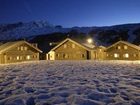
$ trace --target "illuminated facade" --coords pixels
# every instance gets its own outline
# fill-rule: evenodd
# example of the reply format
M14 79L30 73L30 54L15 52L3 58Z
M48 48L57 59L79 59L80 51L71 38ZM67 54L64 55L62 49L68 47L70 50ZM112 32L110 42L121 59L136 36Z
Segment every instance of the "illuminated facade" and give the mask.
M67 38L55 47L49 52L47 53L46 58L48 60L93 60L98 59L98 60L102 59L103 60L105 55L104 52L105 47L104 49L103 46L97 47L95 47L95 45L90 46L84 43L85 44L80 43L69 38Z
M14 42L8 42L4 44L3 43L0 47L0 63L3 64L18 62L26 61L39 60L39 53L43 52L36 47L29 43L25 41L16 41Z
M110 46L106 49L106 59L109 60L140 60L140 47L130 43L123 41L118 41L118 42Z
M140 60L140 47L133 44L129 43L125 41L119 41L116 43L106 48L107 47L101 46L94 46L93 48L89 47L86 46L71 39L67 38L67 39L63 41L51 50L47 55L47 60L89 60L87 59L92 60Z

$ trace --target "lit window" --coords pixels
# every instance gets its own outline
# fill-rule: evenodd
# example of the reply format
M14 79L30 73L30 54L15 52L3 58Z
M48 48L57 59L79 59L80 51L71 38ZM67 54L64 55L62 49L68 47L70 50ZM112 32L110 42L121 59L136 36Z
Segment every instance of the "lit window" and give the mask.
M20 50L20 47L17 47L17 50Z
M24 47L24 50L27 51L27 47Z
M24 59L22 58L24 57L20 56L20 60Z
M115 53L114 56L116 58L120 57L119 56L119 54Z
M17 56L17 60L21 59L19 58L21 57Z
M68 58L68 54L65 54L65 58Z
M67 48L67 46L68 45L64 44L64 48Z
M75 48L75 44L72 44L72 48Z
M27 55L26 58L27 59L29 60L30 59L30 55Z
M21 46L21 51L23 51L23 46Z
M100 53L102 50L103 49L99 49Z
M118 49L121 49L121 46L118 46Z
M129 54L127 53L125 54L124 55L125 58L129 58Z
M125 49L129 48L125 45L124 48Z

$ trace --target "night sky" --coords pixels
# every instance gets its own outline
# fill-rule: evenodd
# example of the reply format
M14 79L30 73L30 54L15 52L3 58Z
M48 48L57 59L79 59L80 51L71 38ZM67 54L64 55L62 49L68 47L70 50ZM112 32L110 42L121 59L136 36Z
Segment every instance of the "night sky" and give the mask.
M65 27L80 26L108 26L117 24L132 23L136 23L140 22L140 0L0 0L0 23L12 23L21 21L24 22L46 20L52 24L57 25L61 25Z

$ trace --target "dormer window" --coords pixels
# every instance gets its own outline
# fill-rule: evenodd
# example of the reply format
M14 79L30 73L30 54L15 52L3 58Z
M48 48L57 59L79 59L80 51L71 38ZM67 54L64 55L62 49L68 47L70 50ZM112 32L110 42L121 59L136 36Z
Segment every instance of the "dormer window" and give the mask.
M23 51L24 50L22 45L21 47L21 51Z
M75 44L72 44L72 48L75 48Z
M125 50L128 49L128 46L124 45L124 48Z
M27 51L27 47L25 45L24 50Z
M116 47L119 49L121 49L121 46Z
M67 46L68 45L64 44L64 48L67 48Z

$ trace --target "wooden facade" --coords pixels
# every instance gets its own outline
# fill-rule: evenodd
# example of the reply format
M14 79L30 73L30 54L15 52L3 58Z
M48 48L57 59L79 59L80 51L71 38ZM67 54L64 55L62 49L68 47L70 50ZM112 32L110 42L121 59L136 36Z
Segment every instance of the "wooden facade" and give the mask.
M91 59L91 49L86 47L83 45L71 39L67 38L67 39L63 41L55 47L47 54L47 58L45 59L50 60L86 60Z
M43 52L36 47L25 41L17 41L15 42L8 42L0 46L0 64L4 64L18 62L26 61L39 60L39 53Z
M140 60L140 47L130 43L124 41L120 41L110 46L106 49L106 59L109 60Z

